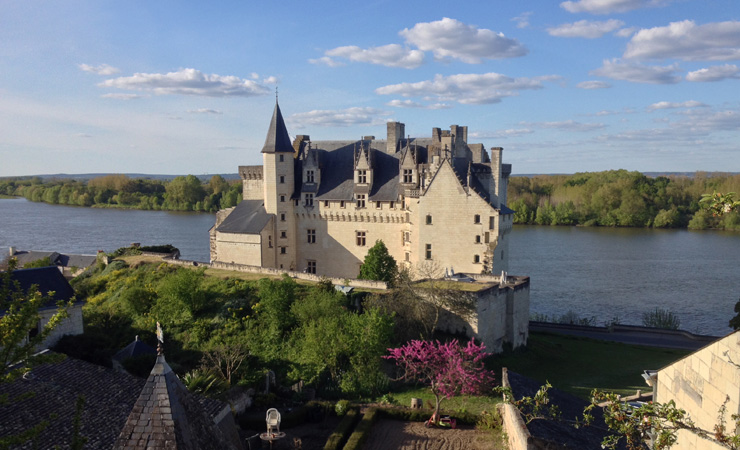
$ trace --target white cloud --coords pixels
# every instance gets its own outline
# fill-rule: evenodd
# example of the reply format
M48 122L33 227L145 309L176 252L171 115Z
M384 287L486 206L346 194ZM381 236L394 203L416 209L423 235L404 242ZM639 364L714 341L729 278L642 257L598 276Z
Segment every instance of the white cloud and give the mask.
M613 34L619 37L626 38L630 37L637 31L637 27L628 27L626 28L622 28Z
M632 37L624 53L624 58L643 59L660 59L673 58L690 61L712 61L740 59L740 21L731 21L712 23L697 26L692 19L679 22L672 22L668 26L643 29Z
M481 139L502 139L521 136L534 133L534 130L527 128L522 128L520 129L512 129L500 130L493 132L487 133L483 132L474 132L470 134L470 138Z
M272 84L274 85L278 83L278 78L274 76L269 76L262 80L263 85L264 84Z
M113 93L107 93L109 94L104 94L100 96L103 98L108 98L122 100L131 100L141 98L144 96L136 94Z
M728 110L712 112L708 110L693 110L687 114L688 119L676 123L676 128L688 129L696 133L704 133L708 134L717 131L736 131L740 130L740 113L735 110Z
M640 83L659 84L673 84L678 83L681 79L674 74L678 69L677 65L664 66L648 66L630 62L623 62L616 58L611 60L604 60L602 67L590 72L591 75L601 76L617 80L621 80Z
M355 46L342 46L325 52L325 57L318 60L310 60L311 62L322 63L332 66L338 64L331 58L344 58L350 61L368 63L392 67L398 67L410 69L420 66L424 60L424 52L417 50L411 50L395 43L378 47L372 47L365 49Z
M740 68L735 65L726 64L721 66L714 66L700 69L696 71L689 72L686 77L687 81L698 82L709 82L720 81L726 79L740 79Z
M511 21L515 22L517 27L517 28L521 29L528 28L530 25L529 19L533 13L531 11L529 12L525 12L518 16L511 19Z
M541 128L567 130L565 131L584 132L605 128L605 124L601 123L583 123L572 120L566 120L568 121L548 122L539 122L531 123L523 122L522 125Z
M432 51L437 59L451 58L474 64L480 63L484 59L498 59L522 56L526 54L527 50L518 40L507 38L502 34L488 29L480 29L475 26L465 24L454 19L444 18L438 21L423 23L417 23L413 28L402 30L399 34L405 38L406 42L417 47L423 51Z
M330 67L337 67L345 65L344 63L336 61L331 58L327 56L323 56L323 57L315 59L309 59L309 63L314 64L321 64L326 65Z
M547 31L551 36L572 38L576 37L592 39L598 38L623 26L624 22L615 19L611 19L603 22L595 21L582 20L572 23L563 24L556 27L548 28Z
M513 78L497 73L487 73L483 74L460 74L448 76L436 75L433 80L428 80L412 83L403 83L384 86L376 89L375 92L380 95L400 95L404 97L418 97L434 99L441 102L456 102L464 104L483 104L498 103L504 98L518 95L519 91L539 89L543 88L542 81L551 81L559 78L552 76L532 78Z
M90 134L86 133L77 133L72 136L74 137L85 138L89 138L94 137Z
M148 91L158 95L190 95L214 97L221 97L234 96L249 97L269 94L271 90L255 81L243 79L235 76L222 76L214 74L205 74L197 70L190 68L164 74L157 74L137 73L129 77L122 77L106 80L98 85L102 87L109 87L130 90Z
M582 12L594 14L607 14L619 12L626 12L632 10L641 8L658 6L669 3L672 0L580 0L576 1L565 1L560 4L560 7L572 13L580 13Z
M390 101L386 103L386 105L399 108L410 108L429 109L433 110L442 109L450 109L452 106L442 103L436 103L427 105L410 100L400 100L396 99Z
M223 114L223 112L218 110L206 108L198 108L200 109L190 110L186 111L189 113L200 114L210 114L219 115Z
M79 64L78 67L82 70L88 72L94 73L100 75L112 75L120 72L120 70L107 64L102 64L98 66L93 66L86 64Z
M671 102L663 101L652 104L646 108L650 112L657 110L664 109L690 108L702 107L706 107L709 105L693 100L682 102Z
M577 88L589 90L600 89L610 88L611 86L609 83L601 81L596 81L590 80L588 81L581 82L576 85Z
M300 129L310 126L335 127L345 127L357 125L381 125L385 124L390 113L379 109L368 107L354 107L341 110L314 110L302 113L293 114L288 118L288 122L293 126Z

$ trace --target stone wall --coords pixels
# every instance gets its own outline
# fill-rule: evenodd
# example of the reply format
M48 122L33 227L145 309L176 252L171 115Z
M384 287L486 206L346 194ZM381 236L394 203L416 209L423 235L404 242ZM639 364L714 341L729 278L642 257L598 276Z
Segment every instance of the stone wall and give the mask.
M36 349L40 350L52 347L57 343L59 339L65 335L77 335L82 334L84 330L82 312L82 303L78 303L69 309L69 317L65 319L55 327L43 343ZM39 322L39 331L43 328L57 311L56 307L39 310L40 319Z
M685 410L696 425L705 430L713 432L714 425L718 423L719 411L724 404L726 408L725 418L730 425L729 432L733 432L731 415L740 413L740 339L740 332L735 332L662 369L658 373L656 392L656 401L663 403L674 400L677 407ZM678 450L690 449L711 450L725 448L701 438L690 432L682 430L678 435L678 442L672 448Z
M509 450L531 450L535 448L533 439L527 428L525 423L521 416L518 409L513 405L509 403L504 402L498 405L499 412L503 420L503 428L506 434ZM510 387L506 368L503 367L501 383L503 387Z

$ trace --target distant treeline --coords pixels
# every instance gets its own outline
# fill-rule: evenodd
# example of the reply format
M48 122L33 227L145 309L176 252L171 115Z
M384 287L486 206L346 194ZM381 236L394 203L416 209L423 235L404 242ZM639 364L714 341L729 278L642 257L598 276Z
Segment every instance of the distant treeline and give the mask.
M242 199L242 181L228 181L219 175L212 176L208 182L204 183L195 175L179 176L169 181L138 178L133 179L123 175L106 175L90 179L88 182L66 179L43 180L39 177L28 179L8 179L0 180L0 195L19 196L32 201L54 204L95 207L106 207L151 210L197 211L212 212L237 205Z
M700 209L699 201L703 193L722 192L740 192L740 175L697 172L693 177L672 175L651 178L639 172L618 170L568 175L541 175L530 177L511 177L508 192L509 207L514 210L514 223L519 224L641 227L740 230L740 213L727 214L722 217L714 217L708 211Z

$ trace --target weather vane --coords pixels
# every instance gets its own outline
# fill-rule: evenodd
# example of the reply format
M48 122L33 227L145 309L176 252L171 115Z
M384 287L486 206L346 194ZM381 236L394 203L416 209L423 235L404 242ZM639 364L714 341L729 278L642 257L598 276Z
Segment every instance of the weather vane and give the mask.
M158 342L157 351L160 356L163 352L163 345L164 341L163 332L161 326L159 322L155 323L157 324L156 334Z

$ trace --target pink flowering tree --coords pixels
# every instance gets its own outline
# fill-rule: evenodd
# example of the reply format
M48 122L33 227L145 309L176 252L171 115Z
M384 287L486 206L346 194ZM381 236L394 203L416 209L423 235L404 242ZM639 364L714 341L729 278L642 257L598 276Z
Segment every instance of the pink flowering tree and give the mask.
M460 346L457 340L446 342L413 340L401 347L388 349L390 355L383 357L395 362L402 372L400 379L411 381L417 381L429 385L436 401L433 417L436 424L439 420L440 403L443 399L462 394L475 395L482 393L494 380L493 372L486 370L482 361L487 355L483 344L477 344L472 340L468 342L466 346Z

